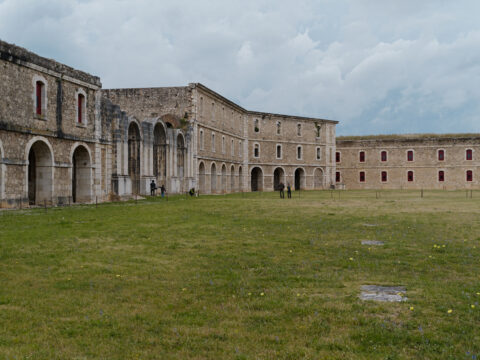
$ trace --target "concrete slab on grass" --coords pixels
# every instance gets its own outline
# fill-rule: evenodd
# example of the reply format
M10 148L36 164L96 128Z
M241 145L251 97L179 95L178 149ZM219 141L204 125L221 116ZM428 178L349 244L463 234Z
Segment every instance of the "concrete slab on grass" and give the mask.
M361 243L363 245L368 245L379 246L383 246L384 244L385 243L381 241L371 240L362 240Z
M360 295L360 299L367 301L395 302L401 302L407 300L406 293L406 288L402 286L388 286L368 285L364 285L360 287L362 291Z

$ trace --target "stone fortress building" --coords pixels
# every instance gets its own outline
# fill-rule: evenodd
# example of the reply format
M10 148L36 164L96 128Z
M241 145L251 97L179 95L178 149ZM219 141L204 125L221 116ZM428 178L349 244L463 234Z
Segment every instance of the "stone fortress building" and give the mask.
M183 193L193 187L206 195L245 191L272 191L282 182L291 184L294 189L322 189L334 187L351 189L392 188L437 188L441 189L478 188L478 162L475 155L480 139L478 135L460 136L363 137L336 138L335 127L338 121L249 111L198 83L182 87L130 89L103 89L99 78L43 57L0 40L0 207L25 207L33 205L57 205L128 198L135 194L147 194L152 180L158 185L164 184L169 193Z

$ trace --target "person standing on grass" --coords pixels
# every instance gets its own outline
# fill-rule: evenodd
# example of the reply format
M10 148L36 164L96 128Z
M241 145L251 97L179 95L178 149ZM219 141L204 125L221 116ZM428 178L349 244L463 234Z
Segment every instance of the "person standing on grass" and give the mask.
M154 180L151 180L150 187L151 192L151 196L155 196L155 194L156 188L157 188Z
M278 186L280 194L280 198L284 198L284 189L285 187L283 183L281 181L279 185L280 186Z
M166 189L163 183L160 188L161 192L161 197L164 198L166 191Z
M287 194L288 198L291 198L291 187L289 183L287 183Z

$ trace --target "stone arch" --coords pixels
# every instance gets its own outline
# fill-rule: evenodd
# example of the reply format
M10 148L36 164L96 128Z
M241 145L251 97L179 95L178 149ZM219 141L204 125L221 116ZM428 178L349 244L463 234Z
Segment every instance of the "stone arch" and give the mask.
M300 190L305 188L306 184L305 170L302 168L297 168L295 171L294 175L295 187L294 185L295 190Z
M182 179L184 177L185 163L185 149L186 151L184 137L182 133L177 134L177 176Z
M217 189L217 175L216 164L213 162L211 165L210 177L211 183L211 192L212 194L216 193Z
M205 193L206 192L205 183L205 176L206 178L205 170L205 166L202 160L199 165L199 190L201 193Z
M31 139L27 145L26 152L27 165L26 182L28 200L30 205L42 204L46 202L50 203L52 202L54 182L53 180L54 168L54 159L52 146L50 144L44 137L36 137Z
M323 189L324 187L324 173L322 168L316 168L314 171L314 188L317 189Z
M226 165L224 164L222 165L221 180L222 185L221 183L222 189L221 187L222 193L228 192L227 191L227 172Z
M177 129L182 128L182 123L181 119L177 116L172 114L165 114L160 118L165 124L167 128L173 128Z
M235 190L235 168L233 164L232 163L230 170L230 192L234 192Z
M285 186L285 172L283 168L282 167L278 167L276 168L275 168L273 176L274 176L273 189L275 191L279 190L280 189L279 187L280 183L283 183Z
M81 144L77 144L72 147L71 163L72 161L71 186L72 201L75 203L86 202L91 202L92 198L92 171L91 156L89 148Z
M130 178L132 185L132 194L138 194L140 191L141 161L141 156L140 152L141 146L141 138L140 127L136 121L131 121L128 128L128 174Z
M239 191L242 191L243 193L243 173L242 166L239 166L238 173L238 185Z
M167 170L167 152L166 154L167 147L166 126L161 122L157 122L154 127L153 142L153 175L155 176L157 184L165 184L166 180Z
M263 170L259 167L254 167L251 171L251 191L263 191Z

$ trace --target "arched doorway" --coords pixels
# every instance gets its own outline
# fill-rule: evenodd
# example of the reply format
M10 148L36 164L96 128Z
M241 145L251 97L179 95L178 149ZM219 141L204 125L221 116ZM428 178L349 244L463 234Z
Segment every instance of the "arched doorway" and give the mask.
M230 177L230 192L234 192L235 190L235 170L234 165L231 166Z
M252 169L251 176L251 191L263 191L263 174L262 170L258 167L256 167Z
M184 188L185 164L185 145L183 135L179 134L177 137L177 177L179 178L181 191L187 191Z
M295 190L299 190L305 187L305 173L303 169L299 168L295 170Z
M158 186L165 184L166 180L167 159L166 152L166 135L164 127L161 123L156 123L154 130L154 135L153 158L153 173L156 178L156 182Z
M199 190L201 193L205 193L205 166L203 162L201 162L199 166Z
M140 133L137 123L132 122L129 126L128 131L128 174L132 183L132 194L138 194L140 190L140 146L141 142Z
M314 185L315 189L323 189L324 185L324 177L323 170L320 168L316 168L314 172Z
M78 146L75 150L72 157L72 199L74 203L79 202L91 202L91 163L90 156L87 150L84 146Z
M281 168L276 168L274 171L274 183L273 190L275 191L279 190L279 184L282 183L285 185L285 174L283 169Z
M34 205L52 201L53 171L53 158L50 149L44 141L37 141L30 147L28 158L28 194L29 204Z
M216 193L216 187L217 179L216 166L214 162L213 164L212 162L210 175L211 179L211 192L212 194Z
M242 191L243 193L243 180L242 167L240 166L238 170L238 182L239 186L238 184L239 191Z
M225 164L222 167L222 193L228 192L227 191L227 170Z

